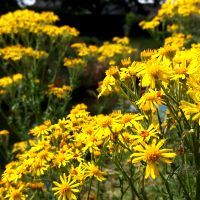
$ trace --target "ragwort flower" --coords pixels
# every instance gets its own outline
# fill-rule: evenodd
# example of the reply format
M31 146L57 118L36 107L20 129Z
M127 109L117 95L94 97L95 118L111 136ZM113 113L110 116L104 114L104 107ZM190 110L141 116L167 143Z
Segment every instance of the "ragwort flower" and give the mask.
M54 195L58 195L58 200L76 200L77 198L75 194L73 194L79 192L78 188L77 190L76 188L81 184L77 183L76 184L76 180L71 180L71 176L70 174L67 178L65 173L64 172L63 176L60 176L61 183L59 183L55 181L53 182L56 186L57 187L53 187L52 190L55 191Z
M169 149L160 149L163 145L165 142L164 138L157 143L155 138L152 142L153 143L149 145L143 141L142 140L141 145L139 145L134 148L136 152L131 155L132 161L132 163L137 163L143 160L144 161L145 161L147 165L146 167L145 178L148 178L150 175L154 180L158 175L159 177L159 173L157 165L159 160L163 162L168 164L172 163L171 157L172 158L173 158L177 155L174 153L169 152L173 150Z

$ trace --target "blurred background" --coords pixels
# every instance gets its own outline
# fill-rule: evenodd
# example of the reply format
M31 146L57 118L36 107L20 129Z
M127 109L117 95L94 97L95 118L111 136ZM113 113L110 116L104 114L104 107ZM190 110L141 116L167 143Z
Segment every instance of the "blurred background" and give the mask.
M83 0L17 0L11 0L7 1L0 1L0 14L4 14L10 11L27 8L37 11L52 11L57 14L61 18L57 25L62 25L66 24L77 28L81 32L81 36L98 37L96 38L104 40L106 39L110 39L115 36L122 36L126 35L130 37L135 37L139 38L143 37L146 38L150 37L147 31L142 30L137 24L142 20L147 20L151 18L155 15L160 6L163 1L159 0Z

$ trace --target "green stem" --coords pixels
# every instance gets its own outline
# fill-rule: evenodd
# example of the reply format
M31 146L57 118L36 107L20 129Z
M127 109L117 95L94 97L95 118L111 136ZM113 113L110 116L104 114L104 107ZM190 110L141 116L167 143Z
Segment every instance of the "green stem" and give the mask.
M182 188L185 195L185 198L188 200L192 200L189 195L186 188L178 174L177 173L177 178Z
M90 199L90 194L92 185L93 177L90 178L90 182L89 189L87 199L88 200Z
M163 133L162 123L161 119L158 108L156 108L156 111L159 124L160 131L163 137L164 134Z
M179 131L178 132L180 138L181 136L181 134L183 131L179 118L177 117L173 108L170 104L169 101L166 101L167 106L170 112L173 116L173 117L176 121L178 123L178 127L177 125Z
M172 200L173 200L173 196L170 190L170 189L169 185L167 181L161 172L160 171L160 175L161 177L164 182L165 186L167 190L168 196L169 194L169 199Z
M196 138L194 135L193 139L194 153L195 163L197 175L196 176L196 198L194 199L198 200L199 199L200 191L200 162L199 155L200 157L199 148L199 124L197 128L196 127L197 132L195 133L197 133Z
M147 200L148 199L146 195L145 188L145 183L144 185L145 181L145 167L143 171L142 182L142 187L141 192L143 196L144 200Z
M100 185L100 183L101 182L97 181L97 188L96 199L98 200L99 198Z
M134 200L135 198L134 196L136 195L139 200L143 200L143 199L139 194L134 186L132 182L132 177L129 177L125 171L124 170L121 164L118 160L117 156L115 156L117 162L115 162L115 163L118 168L122 173L123 175L128 181L130 185L131 188L132 198L130 199Z
M191 190L192 191L189 179L189 176L187 166L187 154L185 153L183 157L184 164L186 175L187 184L189 188L189 194Z
M130 186L128 185L126 189L121 192L121 195L120 200L123 200L123 197Z
M179 108L179 102L175 101L177 100L171 96L167 91L162 84L160 84L161 88L162 88L166 95L166 97L168 97L170 99L177 105L178 109L181 113L188 128L190 129L191 128L190 125L187 120L182 110L180 109Z

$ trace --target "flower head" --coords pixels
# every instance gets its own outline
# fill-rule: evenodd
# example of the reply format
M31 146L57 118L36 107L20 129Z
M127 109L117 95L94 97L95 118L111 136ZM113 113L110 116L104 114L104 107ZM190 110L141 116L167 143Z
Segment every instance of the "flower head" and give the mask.
M150 175L154 180L158 175L159 177L159 173L158 169L157 164L159 160L163 162L168 164L172 163L172 160L169 158L173 158L177 155L174 153L169 152L173 150L169 149L160 149L163 145L165 142L165 140L160 140L157 144L156 139L155 139L151 142L153 143L149 145L143 141L142 140L141 145L136 146L134 149L136 152L131 155L131 158L134 157L132 161L132 163L137 163L143 160L144 161L145 161L147 165L146 167L145 178L148 178Z
M76 189L79 185L79 183L74 183L77 181L75 180L71 180L71 176L70 174L67 178L65 172L62 177L61 175L60 178L61 183L59 183L55 181L53 182L56 186L57 187L53 187L52 190L55 191L54 195L58 195L58 199L61 200L67 200L65 199L71 200L75 200L77 199L75 194L74 193L80 192L78 191L80 190Z

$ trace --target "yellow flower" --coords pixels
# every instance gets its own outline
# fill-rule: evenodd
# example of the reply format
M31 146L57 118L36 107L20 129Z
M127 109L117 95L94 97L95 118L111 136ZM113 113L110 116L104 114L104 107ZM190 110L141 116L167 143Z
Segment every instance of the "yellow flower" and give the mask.
M158 105L162 105L165 104L162 98L163 94L163 92L161 91L156 91L155 89L155 91L151 89L149 89L149 91L143 94L141 98L138 100L137 105L139 105L139 108L143 110L144 111L148 111L156 109L154 108L157 107L158 109Z
M51 37L66 37L77 36L79 33L79 31L78 31L74 28L66 25L61 27L58 27L54 25L47 25L41 24L43 25L38 25L37 28L37 32L40 32L45 34Z
M155 50L147 49L148 50L143 50L140 54L141 60L147 60L151 58L151 56L155 54Z
M190 116L191 118L192 116L192 120L196 121L197 119L200 126L200 104L199 102L194 104L192 103L187 102L185 101L181 101L181 103L180 107L183 111L186 116L187 116L189 112Z
M144 70L145 66L144 63L140 62L133 61L135 62L132 62L131 66L127 67L124 67L120 68L120 79L121 81L125 81L133 77L137 76L140 72Z
M107 76L113 76L118 75L119 71L118 67L116 66L111 66L111 68L110 66L108 70L105 71L107 72L105 72Z
M0 21L0 28L1 26L0 34L12 34L14 33L23 34L25 30L26 31L37 33L38 33L38 26L47 24L51 24L58 20L58 16L57 16L52 12L44 12L38 13L30 10L24 9L22 10L18 10L14 12L10 12L6 14L1 16Z
M123 115L122 116L120 120L120 122L124 127L125 128L129 127L133 127L135 128L141 126L139 122L140 121L144 118L142 115L130 113L127 113Z
M162 3L161 7L158 12L158 13L152 20L148 22L144 21L140 22L140 27L141 25L143 29L152 29L158 26L160 23L161 22L171 18L175 17L175 16L179 18L184 17L191 16L189 15L194 14L199 15L199 0L167 0L163 3ZM176 30L176 27L173 27L172 31Z
M112 40L117 43L122 44L127 44L125 45L129 44L129 38L127 37L119 38L121 37L114 37Z
M10 60L17 61L23 58L24 57L33 57L38 59L40 58L44 58L48 56L48 53L44 51L39 51L35 50L30 47L23 47L22 45L18 44L16 45L9 46L0 49L0 56L5 60Z
M168 59L163 59L163 61L159 61L156 59L150 59L152 60L148 60L145 65L146 65L145 69L141 72L142 78L142 87L148 87L148 86L152 88L153 90L156 86L156 80L157 78L166 83L168 83L168 80L171 73L170 67L171 63Z
M185 42L189 39L191 39L187 37L187 35L182 34L184 33L175 33L171 36L166 38L165 37L164 46L172 46L178 50L179 49L184 46Z
M125 58L121 60L122 65L125 67L125 66L129 66L131 63L131 58L129 57L127 58Z
M81 186L82 185L83 185L86 178L85 171L85 167L84 169L83 164L82 162L76 167L75 167L72 165L70 169L70 174L73 178L75 180L79 182Z
M25 200L26 198L22 191L23 191L24 187L23 185L21 186L17 189L13 187L9 188L8 194L4 197L10 200Z
M42 160L36 157L35 159L29 159L30 163L29 162L31 174L35 176L40 176L44 174L46 170L48 170L49 165L47 163L45 160Z
M101 181L105 180L105 177L103 177L107 174L106 173L101 171L98 166L97 166L93 163L89 162L86 164L85 162L84 167L86 171L85 172L87 176L92 177L93 177L93 176L97 178L97 180Z
M84 65L87 63L82 59L80 58L64 58L64 66L71 68Z
M148 129L143 128L142 126L139 126L133 131L137 133L137 135L133 135L132 139L133 138L135 139L137 143L139 143L143 141L147 142L149 141L151 137L152 137L160 138L158 136L159 131L158 133L158 125L156 126L155 127L152 123L148 128Z
M37 137L42 137L42 138L46 135L48 135L50 130L51 122L52 121L48 120L46 121L42 124L35 127L29 131L29 133Z
M45 189L45 184L42 182L31 182L27 184L27 186L34 190L40 190L44 192L46 188Z
M99 134L94 135L92 134L93 135L87 134L81 134L80 136L82 140L83 138L83 144L85 144L85 145L82 149L85 153L88 149L92 155L93 154L94 154L95 151L99 151L99 150L98 146L102 145L103 142L102 141L101 135ZM104 137L103 135L102 137Z
M158 49L158 55L157 53L158 57L164 57L164 56L168 58L173 58L174 54L175 55L177 48L175 46L171 45L165 45L165 46Z
M114 89L115 84L116 86L116 81L114 77L112 76L106 76L103 81L101 85L100 85L98 89L99 89L99 93L98 98L103 95L105 95L110 94Z
M101 55L98 57L98 61L103 62L109 59L109 60L113 60L114 56L120 55L124 55L128 56L134 52L136 50L131 47L123 43L114 43L104 42L103 45L98 48L98 53Z
M96 55L97 51L98 51L98 47L94 45L90 45L88 46L84 43L75 43L70 46L75 49L77 51L78 55L79 56L83 57L87 56L91 56Z
M61 149L55 153L55 157L53 159L53 164L59 168L62 166L66 166L66 165L69 161L73 159L73 155L72 155L70 150L68 149Z
M0 135L8 135L9 133L9 131L7 130L1 130L0 133Z
M19 73L17 74L15 74L11 76L7 76L0 78L0 87L4 88L9 86L15 83L17 83L21 80L23 79L23 75Z
M52 96L51 95L58 97L57 98L63 99L68 96L69 96L70 93L72 89L71 87L67 85L63 85L62 87L57 87L53 84L49 84L51 85L48 85L48 89L46 93L47 93L48 96Z
M116 64L116 61L114 60L110 60L109 63L110 67L111 66Z
M141 145L136 146L134 149L136 152L131 155L132 161L132 163L137 163L143 160L144 161L145 161L147 165L146 167L145 178L148 178L150 175L154 180L158 175L159 177L159 173L157 165L159 160L163 162L168 164L172 163L171 157L172 158L173 158L177 155L174 153L169 152L173 150L169 149L159 149L164 145L165 141L165 139L161 140L157 143L156 139L155 139L151 142L153 143L149 145L143 141L142 140Z
M180 27L176 24L171 24L173 25L167 25L167 31L172 32L174 32L178 30L179 28Z
M62 177L61 175L60 178L61 183L59 183L55 181L53 181L54 185L56 185L56 187L53 187L52 190L56 192L53 193L56 195L58 195L58 199L61 200L76 200L77 198L75 194L73 193L78 193L79 191L80 190L76 189L80 184L75 182L77 181L76 180L72 180L70 174L67 178L65 172Z
M152 29L156 27L160 24L160 18L156 16L157 17L154 17L152 21L146 22L148 21L142 21L138 24L143 28L141 29Z

